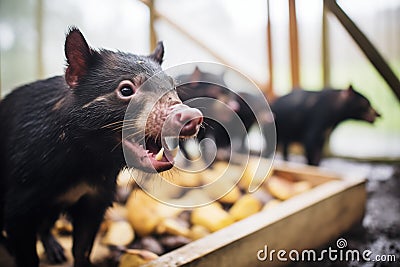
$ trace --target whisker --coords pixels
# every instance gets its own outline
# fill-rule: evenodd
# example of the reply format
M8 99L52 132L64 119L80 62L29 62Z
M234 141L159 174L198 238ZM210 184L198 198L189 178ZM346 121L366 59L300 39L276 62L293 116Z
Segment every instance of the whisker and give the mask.
M107 128L114 125L119 124L128 123L132 123L136 122L140 120L139 118L134 118L136 119L126 119L113 122L105 125L100 128Z

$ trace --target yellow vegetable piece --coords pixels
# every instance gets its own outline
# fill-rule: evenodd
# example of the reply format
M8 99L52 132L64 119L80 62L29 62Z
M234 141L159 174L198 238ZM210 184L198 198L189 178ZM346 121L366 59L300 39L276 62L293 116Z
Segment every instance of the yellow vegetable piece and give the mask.
M233 223L235 221L230 214L223 210L220 204L216 203L212 203L212 204L192 210L191 223L203 226L212 232L219 230Z
M239 220L243 219L260 211L262 207L262 205L260 201L253 196L249 194L247 194L243 196L230 208L229 213L235 220Z
M117 221L110 223L110 224L107 231L105 235L102 239L101 242L106 245L121 246L125 246L131 243L134 239L134 232L131 226L128 222L124 221Z

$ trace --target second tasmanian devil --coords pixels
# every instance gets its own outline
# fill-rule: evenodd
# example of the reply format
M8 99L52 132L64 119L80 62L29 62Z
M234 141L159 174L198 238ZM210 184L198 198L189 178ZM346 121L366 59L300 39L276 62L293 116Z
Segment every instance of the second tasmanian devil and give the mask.
M275 120L278 140L278 144L282 145L284 159L288 160L288 148L291 143L296 142L300 142L304 147L308 164L313 165L319 165L322 155L323 146L330 133L337 125L346 120L351 119L364 121L372 123L381 115L373 109L368 99L356 91L355 91L351 85L346 89L337 89L327 88L317 92L298 89L288 94L277 99L272 103L271 108L275 116Z

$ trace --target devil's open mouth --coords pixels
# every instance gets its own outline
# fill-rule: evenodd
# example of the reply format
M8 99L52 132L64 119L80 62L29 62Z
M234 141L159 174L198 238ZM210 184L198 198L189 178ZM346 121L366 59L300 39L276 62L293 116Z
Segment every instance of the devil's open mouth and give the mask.
M140 144L131 140L124 139L125 153L125 157L129 166L140 169L146 172L160 172L165 171L173 167L175 157L179 149L179 137L167 137L162 139L160 138L147 137L144 144Z
M179 149L179 140L183 138L188 138L196 136L203 121L202 113L198 110L182 104L178 104L171 107L172 111L163 123L168 127L163 127L163 130L158 133L154 133L154 131L147 131L148 133L152 133L152 135L146 135L143 142L138 142L133 139L125 138L123 140L125 160L129 167L137 168L146 172L160 172L165 171L173 167L175 157ZM136 136L132 133L124 136ZM155 125L154 121L148 125Z

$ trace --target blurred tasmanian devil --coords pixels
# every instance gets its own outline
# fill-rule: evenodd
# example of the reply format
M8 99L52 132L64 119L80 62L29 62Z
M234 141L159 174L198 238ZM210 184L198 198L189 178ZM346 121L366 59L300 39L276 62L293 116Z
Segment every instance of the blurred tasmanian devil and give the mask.
M257 122L257 116L261 125L263 131L273 123L273 119L266 107L265 102L266 100L255 94L244 92L235 93L229 89L224 80L224 73L220 74L215 74L203 71L196 67L192 74L186 75L182 75L177 78L178 82L183 83L176 88L181 99L191 105L190 100L198 98L212 99L211 104L203 113L211 116L205 116L204 125L200 131L197 139L211 138L218 149L217 158L221 160L229 160L231 149L235 152L248 153L245 140L248 130ZM235 116L239 117L240 121L234 120ZM263 153L268 156L267 150ZM185 148L181 145L183 152Z
M299 89L279 98L272 103L271 108L275 116L278 144L283 145L283 156L286 161L288 158L288 146L293 142L299 142L304 146L308 164L313 165L319 165L321 159L323 146L326 139L334 128L343 121L349 119L361 120L373 123L380 114L375 111L371 106L369 101L362 95L354 90L351 84L348 89L343 90L329 89L325 89L319 92L307 91Z
M222 149L220 152L230 147L231 144L229 135L227 131L222 125L228 124L232 119L234 112L238 111L239 107L238 98L236 94L227 88L224 79L224 73L220 74L216 74L202 71L197 66L192 73L185 75L181 75L177 77L177 81L182 84L177 87L177 91L180 98L190 106L191 104L190 100L198 98L204 98L208 108L202 107L204 109L203 114L210 114L204 118L204 127L201 128L197 137L199 141L205 138L210 138L215 141L217 148ZM183 145L181 144L182 152L188 156ZM211 99L210 101L206 99Z
M133 167L148 172L160 172L170 169L173 164L170 156L174 151L162 148L161 131L178 133L176 138L195 136L203 119L200 111L183 105L174 88L173 80L165 74L154 80L148 78L161 71L164 51L163 44L159 42L154 52L149 57L102 49L96 50L89 47L81 32L76 28L71 28L66 36L65 53L67 64L65 75L39 81L17 88L0 103L0 230L7 235L0 238L6 242L19 267L34 267L39 265L36 249L36 238L40 237L50 262L65 262L64 250L50 233L51 226L61 212L66 212L71 216L73 224L73 245L74 267L90 266L89 258L96 233L105 211L113 200L118 172L126 165L122 147L131 159ZM122 138L121 131L129 102L133 120L126 121L130 133L127 138ZM146 138L139 138L137 133L144 133Z

